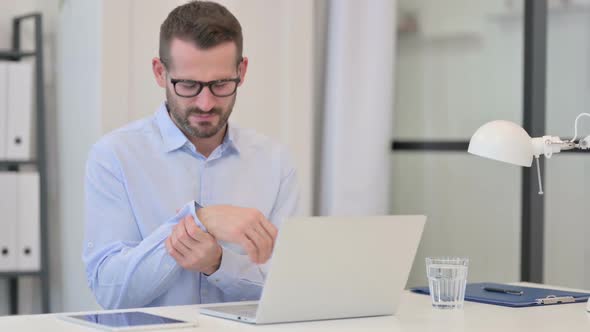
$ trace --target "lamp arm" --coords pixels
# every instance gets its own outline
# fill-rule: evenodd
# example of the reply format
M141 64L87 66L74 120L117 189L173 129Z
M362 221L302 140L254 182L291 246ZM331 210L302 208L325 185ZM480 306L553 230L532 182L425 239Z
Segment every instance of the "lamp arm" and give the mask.
M586 150L590 149L590 135L589 135L579 141L577 145L576 143L576 148L583 149L581 150Z
M588 113L582 113L578 115L575 120L575 127L574 136L571 140L571 142L575 142L576 138L577 140L578 132L578 121L582 116L586 116L590 117L590 114Z
M552 145L556 145L558 146L560 151L566 150L570 150L575 148L578 147L573 141L564 141L556 137L559 140L557 141L552 141L551 143Z
M571 141L565 141L560 138L556 136L544 136L542 137L538 137L532 138L533 150L533 155L536 157L543 155L547 158L551 158L554 153L558 153L563 150L568 150L573 149L577 146Z

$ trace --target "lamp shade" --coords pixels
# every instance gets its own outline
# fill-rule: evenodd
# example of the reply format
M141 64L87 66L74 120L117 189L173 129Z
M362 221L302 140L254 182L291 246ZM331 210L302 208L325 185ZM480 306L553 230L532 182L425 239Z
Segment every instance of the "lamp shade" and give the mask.
M485 124L478 129L473 135L469 143L468 152L475 155L512 164L529 167L532 165L533 155L533 146L532 139L524 129L518 125L512 122L501 120L496 120Z

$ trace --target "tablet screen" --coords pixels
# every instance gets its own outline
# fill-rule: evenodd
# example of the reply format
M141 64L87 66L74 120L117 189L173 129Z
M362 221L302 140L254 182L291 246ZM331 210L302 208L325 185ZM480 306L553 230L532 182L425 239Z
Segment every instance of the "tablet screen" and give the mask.
M98 324L114 328L119 328L141 326L174 324L179 323L187 323L183 321L141 312L122 312L118 313L108 313L92 314L67 316L71 318L91 323Z

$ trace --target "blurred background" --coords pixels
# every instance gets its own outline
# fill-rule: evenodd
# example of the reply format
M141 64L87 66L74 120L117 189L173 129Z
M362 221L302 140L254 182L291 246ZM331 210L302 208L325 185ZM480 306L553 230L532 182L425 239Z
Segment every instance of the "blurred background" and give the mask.
M243 25L245 54L251 62L245 84L241 87L231 120L243 127L252 127L288 146L295 157L300 179L302 209L308 215L426 214L428 220L407 287L426 285L424 257L450 255L470 257L469 281L512 282L531 279L522 275L523 213L523 171L518 167L479 158L466 153L466 144L477 128L490 120L503 119L523 125L524 80L525 0L222 0ZM36 31L33 20L24 20L20 27L20 49L34 50L36 37L42 36L42 50L18 59L24 62L42 59L42 76L36 63L30 81L43 91L43 137L24 162L0 161L2 172L28 170L40 173L39 238L39 267L25 274L0 268L0 315L89 310L98 308L87 286L81 257L84 223L83 179L85 162L90 146L105 134L133 120L152 115L165 96L154 82L150 60L157 55L159 27L169 12L185 0L0 0L0 52L4 61L13 62L8 51L14 48L14 18L33 13L41 13L41 30ZM540 244L542 263L534 281L590 290L590 246L583 241L589 233L586 170L590 160L584 153L567 153L547 160L542 171L545 187L542 220L535 220L545 231L527 237ZM573 137L575 117L590 107L590 0L546 1L546 70L545 133L562 137ZM10 211L0 216L0 233L8 228ZM16 188L1 182L0 191L7 198ZM582 120L580 134L590 134L590 126ZM33 120L38 118L38 103L32 106ZM32 122L31 136L41 132ZM25 199L19 205L36 204Z

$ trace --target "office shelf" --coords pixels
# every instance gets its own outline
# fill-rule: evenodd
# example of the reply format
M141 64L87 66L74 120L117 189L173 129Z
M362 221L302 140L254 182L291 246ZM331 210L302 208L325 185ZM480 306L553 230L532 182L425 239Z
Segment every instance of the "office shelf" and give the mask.
M47 175L45 138L45 108L43 58L43 52L42 15L38 12L12 18L12 50L0 50L0 60L18 61L26 57L34 57L35 67L35 76L34 80L35 90L36 139L36 160L13 161L9 160L0 160L0 168L12 171L17 171L23 166L31 165L36 166L39 176L40 212L39 216L40 238L40 257L41 269L37 271L16 271L0 272L0 278L8 278L10 286L10 314L18 314L18 278L25 276L35 276L40 278L41 284L41 308L44 313L49 313L49 277L48 248ZM26 20L32 20L34 24L34 51L21 50L21 23Z
M8 51L0 50L0 59L7 60L17 61L25 57L35 56L37 54L34 52L24 52Z
M25 276L37 276L41 275L41 271L22 271L18 272L0 272L0 278L11 278Z
M0 167L7 167L16 166L16 167L24 165L36 165L39 163L35 160L24 160L10 161L0 160Z

